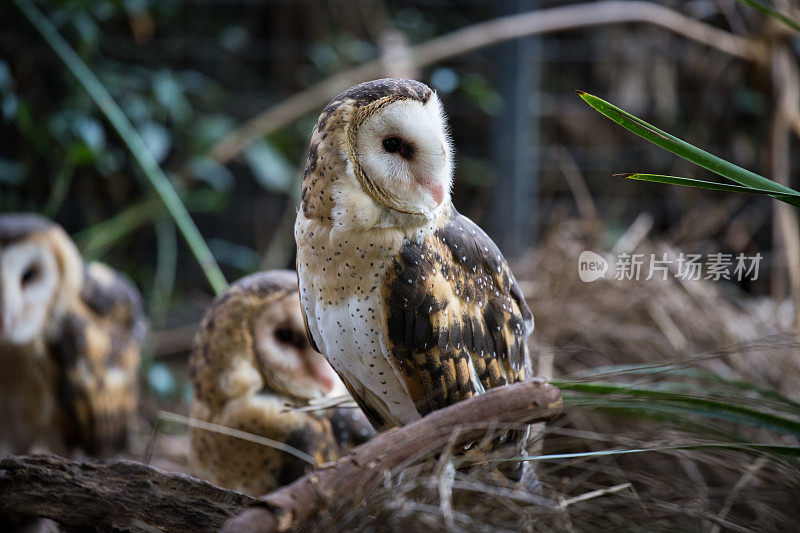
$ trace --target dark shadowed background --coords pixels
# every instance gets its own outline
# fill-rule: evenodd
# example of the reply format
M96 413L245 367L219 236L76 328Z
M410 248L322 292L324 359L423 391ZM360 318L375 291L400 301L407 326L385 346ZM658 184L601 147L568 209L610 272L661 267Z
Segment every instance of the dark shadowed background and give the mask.
M363 63L384 58L381 75L416 77L438 90L450 118L457 159L454 201L458 209L484 227L512 260L523 258L556 223L579 218L599 226L604 243L613 244L642 212L652 215L651 235L663 237L684 252L763 254L760 279L740 285L751 295L784 298L789 290L770 200L627 181L612 174L637 170L707 179L707 173L639 139L592 111L575 93L576 88L592 92L691 142L738 164L769 176L771 161L770 129L776 93L769 65L736 57L668 30L644 23L591 26L511 40L498 39L498 43L418 67L408 58L409 47L502 16L578 2L520 1L272 1L268 0L46 1L36 4L92 70L132 122L176 188L229 281L259 269L293 266L292 222L308 138L322 103L313 102L294 118L221 157L219 144L257 115L333 75ZM12 1L2 3L0 17L0 211L37 211L53 218L67 229L87 257L104 261L128 274L145 294L154 333L149 352L157 358L184 353L197 321L213 293L175 226L114 130L75 78ZM703 24L766 43L775 38L775 22L731 0L658 1ZM175 392L175 384L158 367L152 385ZM595 8L624 14L625 8L599 2Z

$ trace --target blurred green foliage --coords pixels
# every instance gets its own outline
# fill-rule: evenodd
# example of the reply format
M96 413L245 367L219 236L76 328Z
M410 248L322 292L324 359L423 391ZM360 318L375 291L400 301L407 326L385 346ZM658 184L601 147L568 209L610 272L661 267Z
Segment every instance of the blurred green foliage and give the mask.
M250 146L238 161L222 166L209 157L209 150L239 124L293 92L349 66L376 58L380 51L367 27L378 21L377 30L392 23L416 42L480 15L476 11L454 16L451 9L427 10L406 6L379 11L361 25L337 23L349 14L337 13L338 19L308 29L299 22L320 5L208 6L179 2L84 0L46 0L36 3L94 73L128 117L198 223L229 278L233 279L271 263L264 257L284 209L291 209L308 135L315 121L315 114ZM178 251L170 250L164 207L132 177L136 170L130 155L90 98L16 9L9 3L0 8L0 17L9 22L0 34L0 114L0 211L37 211L62 223L88 258L105 260L127 273L145 290L152 315L166 318L173 289L164 294L165 265L175 264L175 287L182 295L198 286L198 272L178 241ZM446 68L433 81L445 92L459 91L477 107L488 112L498 105L496 94L483 75ZM486 187L490 168L477 162L467 164L470 186ZM271 18L290 21L277 36ZM280 255L289 267L292 253ZM250 209L261 212L247 221Z

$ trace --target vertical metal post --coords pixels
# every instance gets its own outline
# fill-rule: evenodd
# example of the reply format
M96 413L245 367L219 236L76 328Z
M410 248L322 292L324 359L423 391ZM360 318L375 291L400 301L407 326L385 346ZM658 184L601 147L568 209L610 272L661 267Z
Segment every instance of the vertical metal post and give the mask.
M495 170L495 179L485 225L488 232L507 256L512 257L519 255L532 245L538 212L539 170L539 106L541 37L529 37L498 45L493 52L497 65L495 85L504 103L503 108L492 127L493 148L492 153ZM506 0L497 3L496 12L500 16L529 11L541 5L541 0Z

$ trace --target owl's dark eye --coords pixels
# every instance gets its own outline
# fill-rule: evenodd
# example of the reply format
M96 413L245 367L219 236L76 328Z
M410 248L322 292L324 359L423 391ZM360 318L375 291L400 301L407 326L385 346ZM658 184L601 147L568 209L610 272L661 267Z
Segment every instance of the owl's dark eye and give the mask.
M413 159L415 151L413 144L405 141L398 137L388 137L383 140L382 143L384 150L389 153L399 153L399 155L405 159L409 160Z
M288 343L292 341L293 335L292 331L287 328L280 328L275 331L275 336L278 341L284 343Z
M275 330L275 337L277 341L283 344L292 346L300 350L305 349L307 344L306 335L293 329L284 327L285 328L279 328Z
M382 143L384 150L390 153L395 153L400 152L403 146L402 140L398 137L388 137L383 140Z
M40 276L41 270L38 264L32 264L27 267L22 276L21 282L22 286L26 286L36 281Z

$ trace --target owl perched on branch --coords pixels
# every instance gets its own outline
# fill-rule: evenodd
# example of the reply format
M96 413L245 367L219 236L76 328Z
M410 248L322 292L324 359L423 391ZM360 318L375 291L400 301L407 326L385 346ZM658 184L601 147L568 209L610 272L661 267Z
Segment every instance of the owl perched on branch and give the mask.
M190 466L195 474L218 485L258 496L293 481L309 468L338 458L341 451L370 438L375 433L359 410L343 408L315 411L308 409L310 401L325 397L339 386L339 393L345 392L336 375L324 357L312 348L306 336L298 295L296 273L289 271L272 271L252 275L239 280L214 301L206 313L196 337L190 367L195 396L191 411L193 418L246 433L257 438L250 440L206 428L193 428L191 438ZM294 449L289 451L256 440L262 436Z
M295 224L300 297L311 340L328 359L377 429L407 424L432 411L502 385L532 378L532 367L526 342L533 329L533 317L507 263L494 243L478 226L455 210L450 199L453 154L443 111L436 93L420 82L402 79L382 79L354 86L333 99L321 113L312 137L302 185L302 205ZM528 431L511 435L521 454ZM506 476L518 480L522 473L521 465L513 463Z
M140 295L130 282L108 267L98 263L85 265L75 245L60 226L38 215L26 214L0 214L0 384L0 453L23 453L42 448L64 454L78 447L90 455L106 455L125 448L129 426L137 409L137 374L140 362L140 345L147 329Z

